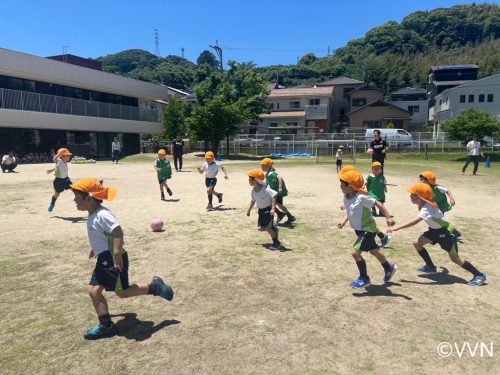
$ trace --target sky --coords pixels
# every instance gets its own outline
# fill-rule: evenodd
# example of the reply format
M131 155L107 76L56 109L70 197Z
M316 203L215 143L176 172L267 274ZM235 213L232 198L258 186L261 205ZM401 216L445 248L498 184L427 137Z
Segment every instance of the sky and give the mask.
M62 54L65 47L68 53L84 57L95 58L129 49L144 49L152 53L156 52L154 29L158 30L160 56L175 55L181 56L183 47L185 57L194 62L203 50L211 50L209 46L217 43L223 50L223 60L252 61L261 66L280 64L295 64L299 58L309 52L315 53L318 57L345 45L349 40L362 37L368 30L392 20L399 22L412 12L469 3L461 0L361 0L353 1L317 0L313 2L293 0L231 0L85 0L24 0L20 2L0 0L0 47L39 56L48 56ZM500 1L486 1L499 5Z

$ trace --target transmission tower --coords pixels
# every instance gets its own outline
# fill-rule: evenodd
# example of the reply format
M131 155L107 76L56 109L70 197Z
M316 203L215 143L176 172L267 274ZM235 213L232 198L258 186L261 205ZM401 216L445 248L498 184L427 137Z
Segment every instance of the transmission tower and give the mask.
M159 33L158 29L154 29L154 36L155 48L155 52L156 56L160 57L160 51L159 44L160 46L159 37Z

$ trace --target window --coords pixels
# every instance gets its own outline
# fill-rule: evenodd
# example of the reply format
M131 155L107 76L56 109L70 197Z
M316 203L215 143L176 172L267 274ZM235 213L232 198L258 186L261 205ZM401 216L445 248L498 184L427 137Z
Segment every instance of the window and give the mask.
M296 122L288 122L287 121L286 126L293 127L297 127L298 125L298 123Z
M279 102L276 104L276 108L279 109L280 107L280 103Z
M442 104L442 100L440 98L439 103L440 106Z
M270 127L277 127L278 125L278 123L276 122L271 122L270 125Z
M418 113L419 111L419 106L417 105L412 105L408 106L408 111L411 113Z
M485 95L483 94L479 94L478 98L478 102L484 102L485 98Z
M366 98L353 98L352 101L352 105L355 106L362 106L366 105Z
M488 94L487 97L487 102L491 102L489 103L493 102L493 96L494 98L493 94Z
M320 99L318 98L314 98L316 99L309 99L309 105L316 105L314 106L320 105Z
M8 88L14 90L23 90L24 88L24 83L23 79L22 79L10 77L8 79Z
M271 109L274 109L274 103L271 103Z
M300 101L291 101L290 104L290 108L295 109L301 108L300 107Z
M474 95L472 94L470 95L468 95L468 101L469 103L473 103L474 101Z
M345 108L340 108L339 110L340 116L344 116L345 114Z
M460 95L460 100L459 98L460 103L465 103L465 95Z

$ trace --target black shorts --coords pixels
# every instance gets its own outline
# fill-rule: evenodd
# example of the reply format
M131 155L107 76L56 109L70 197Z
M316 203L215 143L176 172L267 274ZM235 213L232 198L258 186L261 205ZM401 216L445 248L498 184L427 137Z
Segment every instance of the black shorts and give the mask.
M217 178L206 178L205 181L206 187L209 188L213 188L215 187L217 182Z
M123 260L123 271L119 272L114 266L113 257L110 251L106 251L98 255L96 265L90 280L89 285L97 285L104 286L106 291L121 291L129 288L128 272L129 264L128 256L126 252L122 254Z
M158 179L158 181L160 185L167 182L168 178L163 178L165 179Z
M336 160L336 164L337 166L341 166L342 164L342 160Z
M72 183L69 177L64 178L60 178L56 177L53 182L53 186L55 191L58 193L60 193L66 190L70 189L70 186Z
M441 227L443 228L435 229L430 228L425 232L420 235L430 240L433 245L439 244L442 249L450 253L451 252L458 253L458 247L456 239L449 231L447 227Z
M283 199L284 197L279 193L275 196L276 199L276 203L282 205L283 205Z
M273 218L270 212L271 211L271 207L270 206L262 209L258 209L258 226L261 227L267 227L271 228L273 225Z
M358 236L354 244L353 243L353 248L360 251L368 251L377 250L379 249L379 245L375 242L376 233L355 230L356 235Z

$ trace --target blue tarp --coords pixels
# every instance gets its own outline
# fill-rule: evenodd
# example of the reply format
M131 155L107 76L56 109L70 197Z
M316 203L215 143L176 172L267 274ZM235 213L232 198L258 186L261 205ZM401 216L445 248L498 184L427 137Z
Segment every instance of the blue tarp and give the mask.
M309 153L303 152L305 153L271 153L270 156L273 157L285 157L294 156L305 157L309 157L312 155Z

